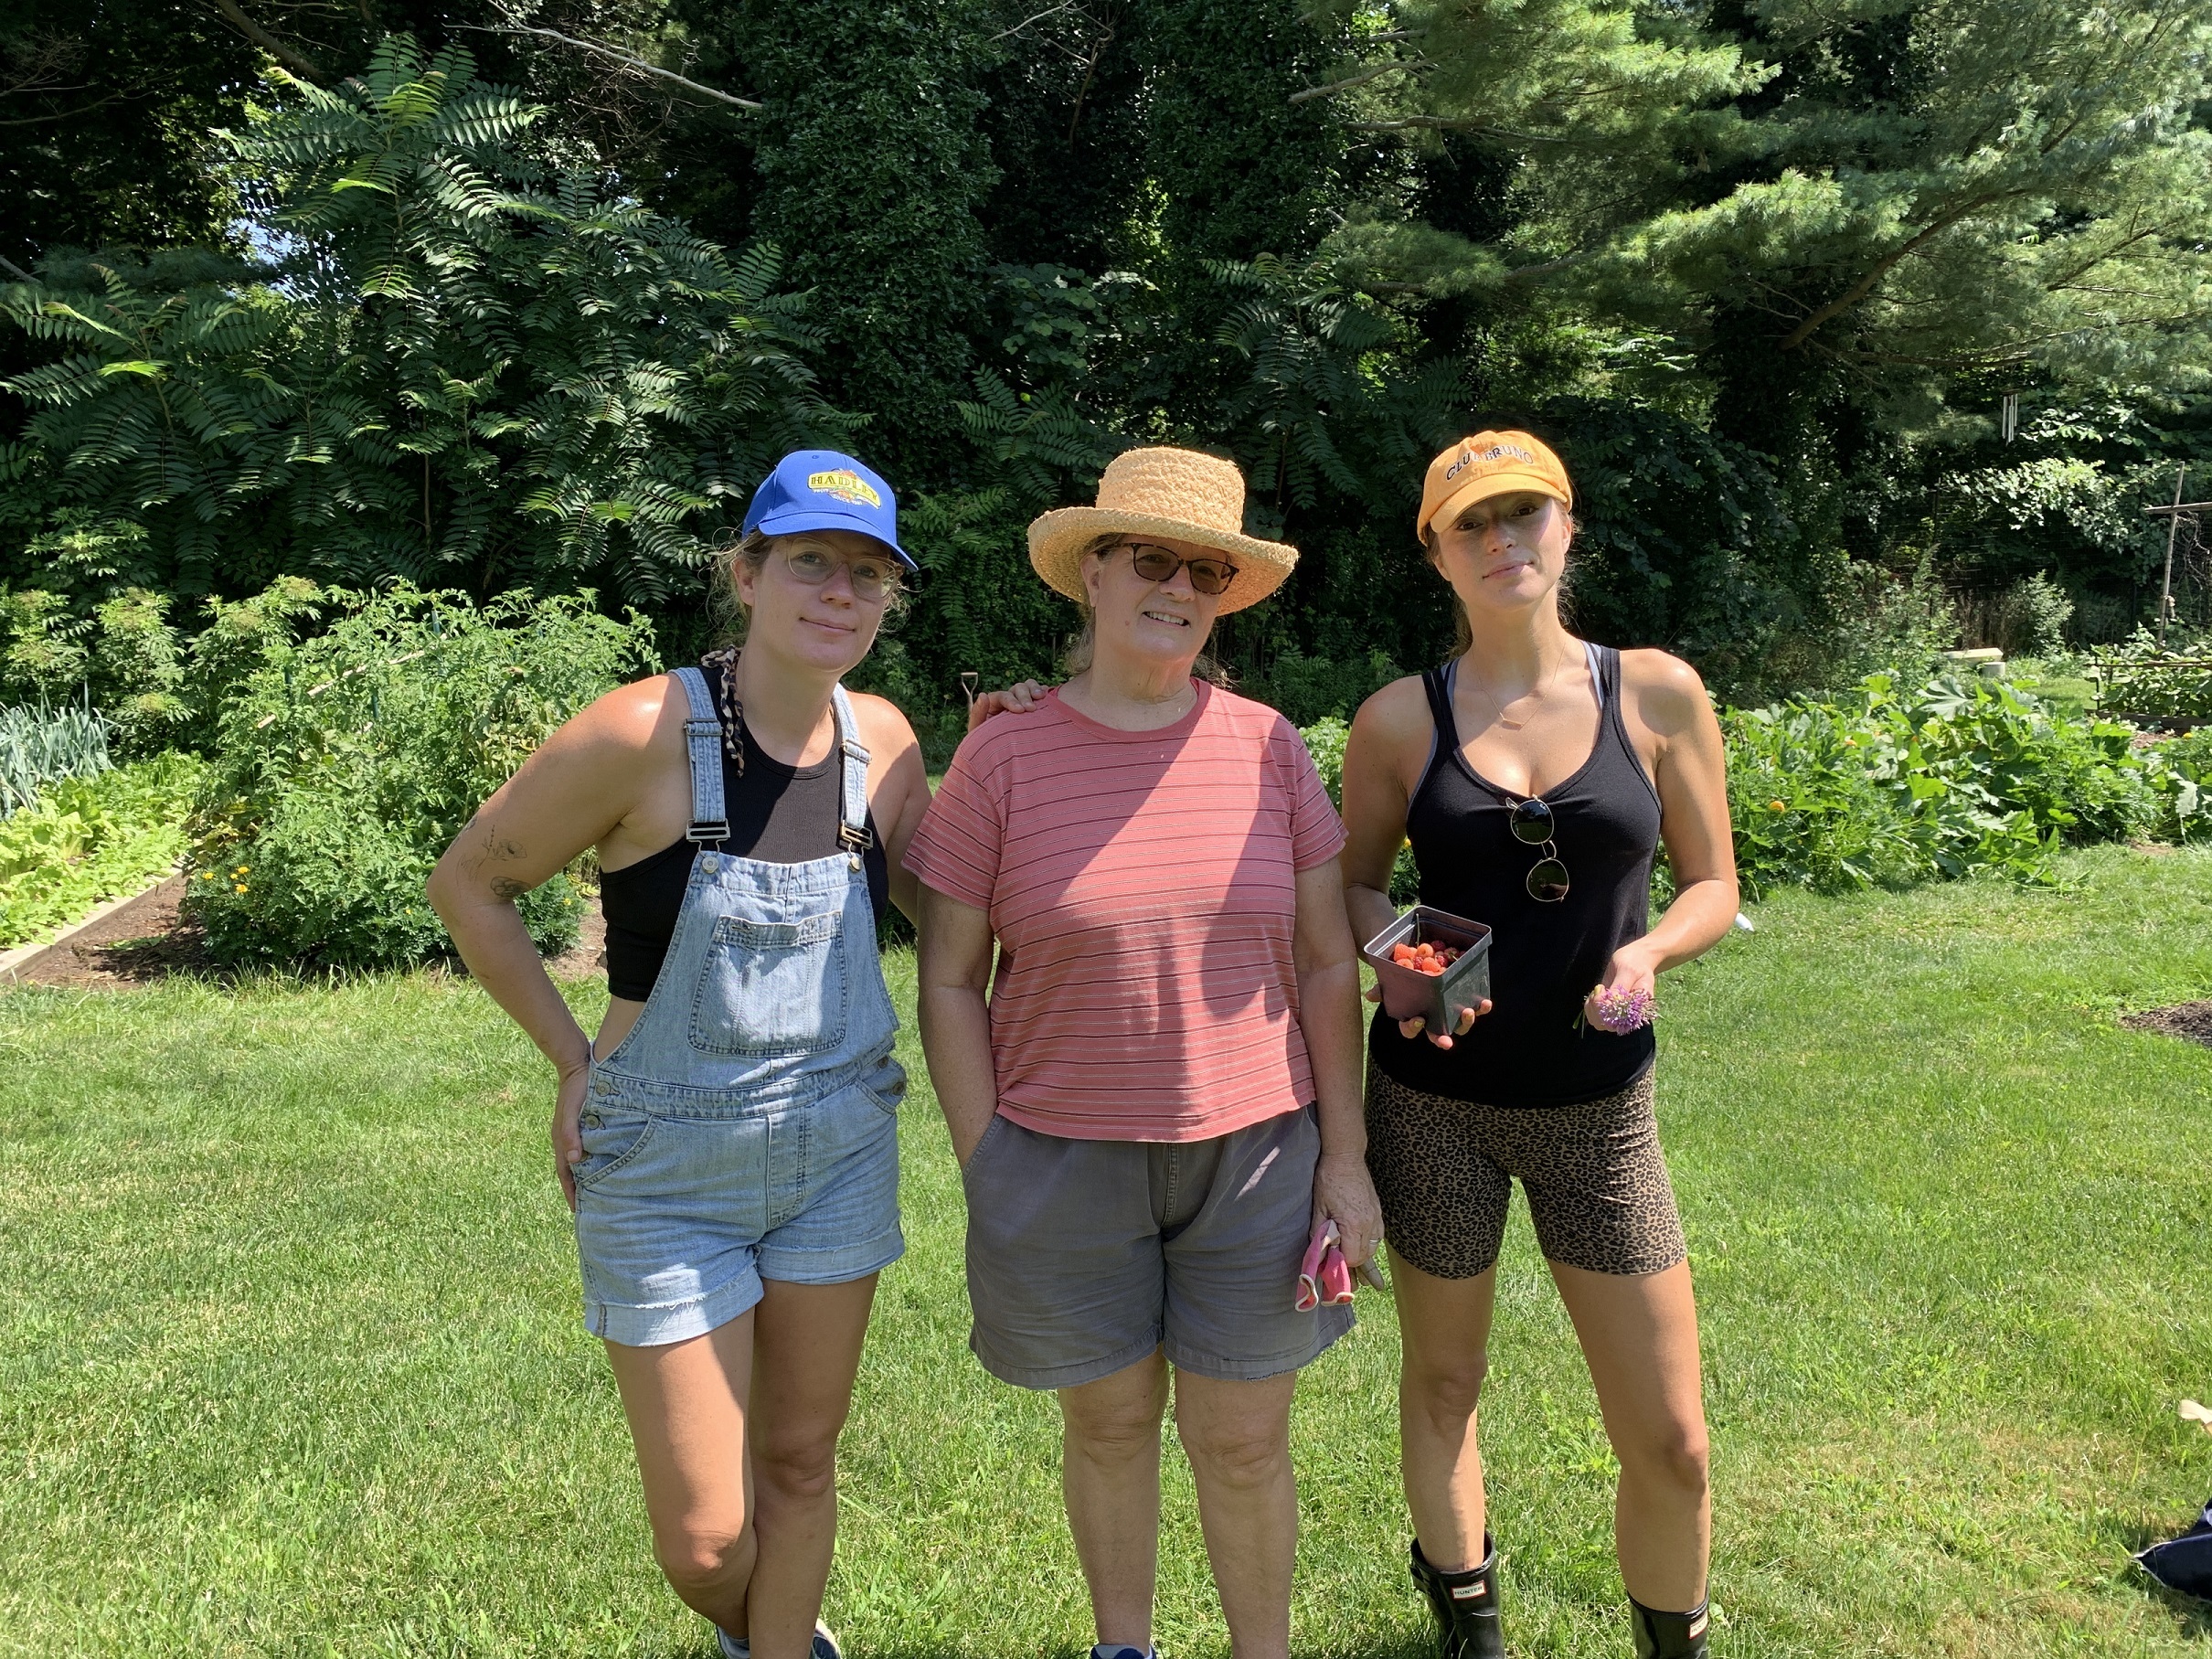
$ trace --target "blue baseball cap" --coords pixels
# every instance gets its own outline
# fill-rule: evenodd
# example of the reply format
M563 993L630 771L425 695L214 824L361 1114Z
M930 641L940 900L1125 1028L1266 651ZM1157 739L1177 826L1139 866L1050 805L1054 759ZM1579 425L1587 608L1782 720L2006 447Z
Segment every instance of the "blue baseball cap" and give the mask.
M752 494L743 523L744 531L780 535L813 530L848 530L867 536L885 545L909 571L920 568L896 539L896 495L876 472L838 452L808 450L789 453Z

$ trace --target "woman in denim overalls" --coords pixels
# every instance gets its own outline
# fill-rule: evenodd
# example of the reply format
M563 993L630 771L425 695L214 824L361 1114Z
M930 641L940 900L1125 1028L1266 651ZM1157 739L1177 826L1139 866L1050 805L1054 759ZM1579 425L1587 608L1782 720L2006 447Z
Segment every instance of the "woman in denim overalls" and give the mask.
M835 1465L878 1271L899 1255L896 1111L906 1080L891 1052L897 1023L876 956L881 889L911 915L919 901L901 856L930 796L917 740L896 707L838 684L867 653L904 567L890 488L855 460L830 452L789 455L755 494L729 570L748 622L742 654L612 691L565 725L483 808L441 859L430 891L471 971L560 1069L552 1134L559 1179L575 1214L588 1326L605 1341L635 1444L657 1558L674 1590L718 1627L725 1655L835 1659L835 1643L818 1622L835 1528ZM537 960L513 901L591 847L598 848L610 918L610 976L616 985L615 891L660 883L665 950L629 996L615 995L595 1043L587 1039ZM773 858L731 844L730 782L758 805L763 775L777 779L759 840L804 841L806 856ZM1030 701L1026 687L978 698L971 720ZM799 780L816 780L821 810L800 813Z

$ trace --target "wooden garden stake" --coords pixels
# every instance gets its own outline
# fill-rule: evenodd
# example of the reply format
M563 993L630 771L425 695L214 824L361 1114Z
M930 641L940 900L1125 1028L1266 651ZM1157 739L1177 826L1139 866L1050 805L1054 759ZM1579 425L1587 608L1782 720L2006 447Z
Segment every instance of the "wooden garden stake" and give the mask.
M2186 470L2185 465L2178 470L2175 501L2172 506L2147 508L2146 516L2169 517L2169 531L2158 619L2157 646L2161 653L2164 650L2168 618L2172 606L2172 575L2175 538L2181 514L2212 506L2212 502L2183 503L2182 496Z

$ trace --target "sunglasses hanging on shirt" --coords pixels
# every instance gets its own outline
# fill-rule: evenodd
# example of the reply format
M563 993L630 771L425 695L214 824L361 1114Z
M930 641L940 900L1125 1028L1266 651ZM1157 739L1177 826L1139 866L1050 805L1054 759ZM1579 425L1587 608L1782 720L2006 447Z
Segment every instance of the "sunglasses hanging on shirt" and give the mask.
M1558 856L1553 841L1556 816L1546 802L1534 797L1513 803L1509 817L1510 832L1523 844L1541 847L1544 855L1527 874L1525 886L1530 897L1539 902L1555 903L1563 901L1569 890L1569 877L1566 866Z

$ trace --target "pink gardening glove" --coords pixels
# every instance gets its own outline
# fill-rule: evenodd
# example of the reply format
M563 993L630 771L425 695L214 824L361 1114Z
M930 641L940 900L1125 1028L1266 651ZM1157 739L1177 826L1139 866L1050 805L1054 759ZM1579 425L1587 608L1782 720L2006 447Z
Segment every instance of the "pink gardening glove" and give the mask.
M1317 1224L1301 1265L1294 1304L1295 1311L1312 1311L1321 1305L1346 1305L1355 1299L1351 1271L1339 1246L1339 1232L1333 1219Z
M1321 1300L1324 1305L1348 1305L1354 1301L1354 1286L1350 1269L1341 1250L1334 1241L1324 1250L1320 1277Z
M1320 1305L1322 1293L1321 1278L1324 1255L1335 1246L1337 1234L1334 1221L1324 1221L1315 1227L1300 1268L1294 1302L1294 1311L1310 1312Z

